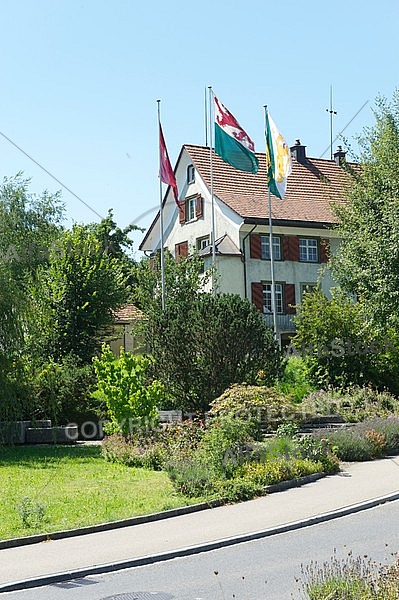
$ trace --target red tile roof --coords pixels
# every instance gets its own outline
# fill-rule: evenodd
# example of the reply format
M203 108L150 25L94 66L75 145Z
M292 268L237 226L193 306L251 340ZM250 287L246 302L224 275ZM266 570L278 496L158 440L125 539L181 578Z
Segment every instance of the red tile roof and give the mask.
M345 189L351 181L347 171L353 169L358 170L358 164L348 163L348 170L340 166L333 160L306 158L306 162L302 164L293 159L292 174L288 177L287 192L283 200L272 196L272 212L273 220L295 221L319 223L335 223L336 219L330 205L331 201L342 203L345 199ZM268 219L268 195L265 154L257 153L259 168L257 175L237 170L226 163L213 152L213 178L214 194L243 218ZM210 171L209 148L195 145L185 145L184 147L190 156L195 167L210 189Z
M113 312L114 318L115 323L129 323L135 320L140 320L143 318L143 314L141 310L131 304L127 304Z

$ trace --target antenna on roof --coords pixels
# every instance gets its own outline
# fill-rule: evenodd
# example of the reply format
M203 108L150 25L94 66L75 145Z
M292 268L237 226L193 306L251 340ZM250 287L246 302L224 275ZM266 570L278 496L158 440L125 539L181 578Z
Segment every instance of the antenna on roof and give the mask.
M330 87L330 108L325 110L330 113L330 158L332 161L333 155L333 116L338 114L337 113L337 112L333 110L333 89L331 84Z

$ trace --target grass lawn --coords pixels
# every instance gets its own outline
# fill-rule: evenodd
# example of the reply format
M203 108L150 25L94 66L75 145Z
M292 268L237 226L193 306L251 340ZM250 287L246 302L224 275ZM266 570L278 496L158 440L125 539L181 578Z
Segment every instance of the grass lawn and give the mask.
M5 539L95 524L147 514L198 502L202 499L189 499L175 492L166 473L128 467L108 462L101 458L100 446L62 446L0 447L0 539ZM23 509L27 523L22 522Z

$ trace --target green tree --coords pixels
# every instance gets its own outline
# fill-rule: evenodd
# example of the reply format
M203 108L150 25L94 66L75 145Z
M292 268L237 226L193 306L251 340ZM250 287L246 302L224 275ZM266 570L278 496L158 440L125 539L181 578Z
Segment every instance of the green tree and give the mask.
M260 314L252 304L236 295L213 295L201 292L201 261L195 258L183 259L173 267L171 262L168 268L169 291L165 311L161 310L158 297L152 305L145 325L149 350L154 357L156 377L165 383L166 390L175 400L175 405L186 410L206 411L211 401L218 396L232 383L255 382L259 370L265 370L267 382L273 383L279 366L279 353L272 334Z
M354 173L351 187L348 192L348 201L345 206L335 207L339 219L338 233L342 241L335 257L331 261L333 276L341 285L344 290L353 294L361 301L365 316L383 333L390 327L399 333L399 135L399 91L396 91L390 104L385 98L379 98L376 103L375 116L375 124L365 130L360 140L361 150L361 162L360 169Z
M32 346L39 352L37 341L39 341L45 355L59 359L73 352L84 363L89 363L101 344L101 339L113 322L113 311L127 301L129 292L119 255L111 253L104 245L102 223L97 229L92 226L74 225L71 231L64 232L49 260L49 264L39 265L30 289L37 318L38 328L30 341Z
M353 385L372 385L382 388L387 386L396 391L398 382L396 372L398 354L395 344L395 337L393 331L388 331L382 336L364 316L364 308L361 302L355 302L340 289L334 289L329 300L320 290L306 293L295 318L297 329L296 334L287 350L287 356L300 356L304 358L308 376L316 386L334 386L344 388Z

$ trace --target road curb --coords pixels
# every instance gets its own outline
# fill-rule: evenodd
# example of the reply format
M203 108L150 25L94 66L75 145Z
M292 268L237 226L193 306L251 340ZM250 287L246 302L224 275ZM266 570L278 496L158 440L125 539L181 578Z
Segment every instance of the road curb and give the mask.
M388 502L399 500L399 491L390 494L315 516L264 530L205 543L200 545L187 547L159 554L145 556L120 562L110 563L34 578L0 585L0 593L15 591L54 584L59 582L131 568L196 554L255 540L292 531L352 514L375 507Z
M225 505L229 502L226 498L221 498L201 503L186 506L146 515L84 527L28 536L20 538L13 538L6 540L0 541L0 550L13 548L52 540L56 540L112 530L151 522L171 518ZM265 491L266 494L282 491L316 481L321 478L326 476L325 472L313 474L282 482L266 486Z

